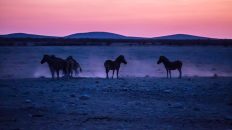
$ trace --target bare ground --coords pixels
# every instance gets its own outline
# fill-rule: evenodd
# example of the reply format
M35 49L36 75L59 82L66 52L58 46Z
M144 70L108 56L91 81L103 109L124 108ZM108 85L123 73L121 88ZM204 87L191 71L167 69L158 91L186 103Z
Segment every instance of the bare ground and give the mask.
M63 79L57 80L53 80L44 78L32 79L4 79L0 80L0 130L70 130L85 129L89 130L96 129L102 130L123 129L156 129L160 130L201 129L216 129L220 130L227 129L232 129L232 78L228 77L221 77L209 78L199 77L178 79L152 78L129 78L115 79L87 78L71 79L67 80Z

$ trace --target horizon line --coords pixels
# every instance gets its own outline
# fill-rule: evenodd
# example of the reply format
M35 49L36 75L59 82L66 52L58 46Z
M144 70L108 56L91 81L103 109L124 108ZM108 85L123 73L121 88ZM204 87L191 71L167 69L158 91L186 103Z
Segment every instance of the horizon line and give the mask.
M169 34L154 36L151 37L147 36L136 36L126 35L119 33L110 32L104 31L88 31L84 32L80 32L72 33L65 35L56 35L44 34L30 33L24 32L20 32L4 33L6 34L0 33L0 35L20 34L24 34L35 35L43 36L54 37L62 37L60 38L75 34L88 33L95 33L93 32L102 33L110 33L118 35L121 35L127 37L131 37L146 38L153 38L166 36L179 35L188 35L193 36L206 38L213 39L232 39L232 38L225 38L213 37L201 35L197 35L185 33L177 33Z

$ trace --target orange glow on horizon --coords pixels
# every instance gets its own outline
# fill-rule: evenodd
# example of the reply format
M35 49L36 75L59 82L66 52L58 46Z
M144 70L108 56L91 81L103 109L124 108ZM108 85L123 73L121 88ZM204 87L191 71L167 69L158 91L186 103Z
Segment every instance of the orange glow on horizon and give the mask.
M220 38L232 38L232 0L142 0L144 1L136 0L71 0L19 0L15 1L9 0L0 0L0 9L1 13L0 18L0 33L2 34L20 32L39 34L61 36L68 35L72 33L95 31L105 31L117 33L125 35L136 36L142 36L151 37L163 35L182 33L197 35Z

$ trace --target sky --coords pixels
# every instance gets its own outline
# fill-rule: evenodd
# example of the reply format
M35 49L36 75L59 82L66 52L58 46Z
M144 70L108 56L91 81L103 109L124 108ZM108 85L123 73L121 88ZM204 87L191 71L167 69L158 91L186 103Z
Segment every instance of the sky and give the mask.
M232 38L232 0L0 0L0 34L17 33L19 32L35 34L40 34L54 36L65 36L74 33L83 32L100 31L118 33L124 35L135 36L151 37L174 34L188 34L212 37L217 38Z

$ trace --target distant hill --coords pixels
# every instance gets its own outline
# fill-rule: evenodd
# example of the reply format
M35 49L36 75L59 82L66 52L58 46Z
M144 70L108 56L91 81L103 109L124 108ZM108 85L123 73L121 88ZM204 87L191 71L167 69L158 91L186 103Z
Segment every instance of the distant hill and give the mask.
M62 37L59 38L67 38L78 39L82 38L91 39L146 39L148 38L140 37L134 37L126 36L118 34L107 32L88 32L84 33L77 33ZM161 40L159 39L170 40L196 40L213 39L211 38L204 37L191 35L185 34L173 34L175 35L171 35L163 36L150 38L152 39L156 39ZM19 33L11 33L13 34L0 35L0 37L7 38L57 38L59 37L51 36L39 35L35 34Z
M113 33L105 32L88 32L86 33L77 33L66 36L65 38L87 38L102 39L124 39L129 38L129 37Z
M158 37L154 37L154 39L158 39L173 40L198 40L211 39L211 38L204 37L191 35L185 34L173 34L175 35L170 35Z
M0 35L0 37L7 38L54 38L56 37L50 36L40 35L34 34L20 33L11 33L13 34Z
M89 33L80 33L71 35L64 37L54 37L39 35L21 33L17 33L4 35L0 35L0 46L103 46L120 45L118 46L125 45L131 46L138 45L167 45L186 46L190 46L194 45L201 46L228 46L232 47L232 39L218 39L202 37L190 35L180 34L166 36L151 38L139 37L135 37L125 36L117 34L104 32L93 32Z

